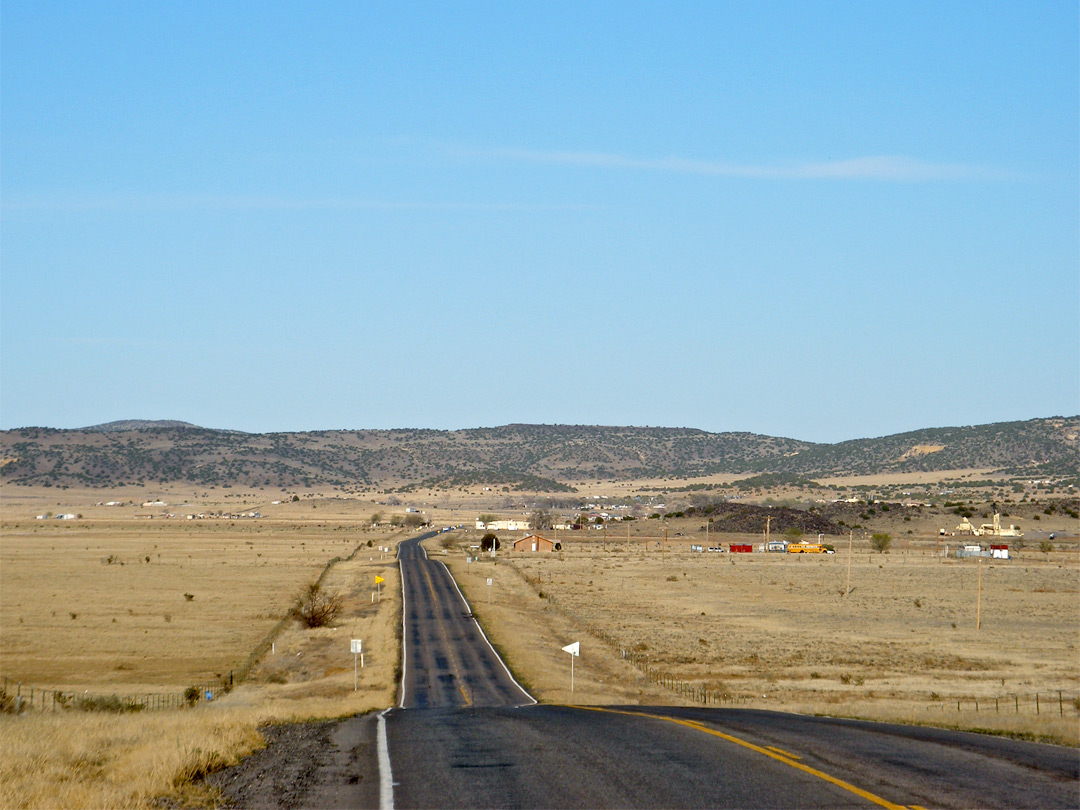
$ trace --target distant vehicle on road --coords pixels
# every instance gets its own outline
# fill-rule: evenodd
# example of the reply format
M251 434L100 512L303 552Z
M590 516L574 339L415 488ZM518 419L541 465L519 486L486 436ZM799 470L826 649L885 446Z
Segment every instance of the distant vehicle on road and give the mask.
M818 553L822 554L831 553L835 553L831 549L827 549L823 544L817 543L800 542L789 544L787 548L787 553Z

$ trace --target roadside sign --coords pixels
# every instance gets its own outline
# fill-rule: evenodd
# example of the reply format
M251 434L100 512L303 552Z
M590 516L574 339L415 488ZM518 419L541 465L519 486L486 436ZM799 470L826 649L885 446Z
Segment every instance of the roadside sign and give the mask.
M491 577L487 578L487 585L490 587L493 583L493 581Z
M385 581L384 577L378 576L376 575L374 580L375 584L379 584Z
M575 642L562 648L562 650L570 654L571 656L571 691L574 692L574 658L580 656L580 642Z
M351 639L351 651L354 656L354 691L356 691L358 687L357 657L359 654L360 665L362 669L363 664L362 639Z

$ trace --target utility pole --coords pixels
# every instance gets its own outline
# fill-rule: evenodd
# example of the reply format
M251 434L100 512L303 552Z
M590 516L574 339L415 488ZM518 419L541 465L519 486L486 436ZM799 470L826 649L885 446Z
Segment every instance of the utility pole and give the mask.
M981 627L981 591L982 569L982 560L980 556L977 567L978 571L977 598L976 625L976 630L979 631Z
M853 530L849 530L849 544L847 566L847 571L845 591L845 596L850 595L850 578L853 549Z

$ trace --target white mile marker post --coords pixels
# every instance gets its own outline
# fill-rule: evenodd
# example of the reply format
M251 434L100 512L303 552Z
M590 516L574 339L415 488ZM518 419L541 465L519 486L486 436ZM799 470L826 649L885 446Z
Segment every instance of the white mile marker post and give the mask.
M362 640L358 639L351 639L351 651L354 655L354 691L356 691L358 687L357 664L357 655L362 653Z
M571 691L574 692L574 658L580 656L580 642L575 642L562 648L562 650L569 653L571 657Z

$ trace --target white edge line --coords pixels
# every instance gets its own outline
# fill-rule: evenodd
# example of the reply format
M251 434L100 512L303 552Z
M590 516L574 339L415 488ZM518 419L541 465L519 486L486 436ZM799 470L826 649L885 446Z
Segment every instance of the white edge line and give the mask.
M496 659L500 664L510 679L521 692L524 695L535 705L539 702L518 683L501 657L496 651L477 620L473 614L473 610L467 601L445 563L439 560L438 563L443 566L446 572L470 614L474 623L492 652Z
M404 709L406 684L407 643L406 610L404 572L400 557L400 543L397 551L399 568L399 578L401 582L402 596L402 667L399 702L399 707Z
M377 732L378 761L379 769L379 804L380 810L393 810L394 804L392 771L388 747L385 716L390 709L388 708L379 713L378 717Z

